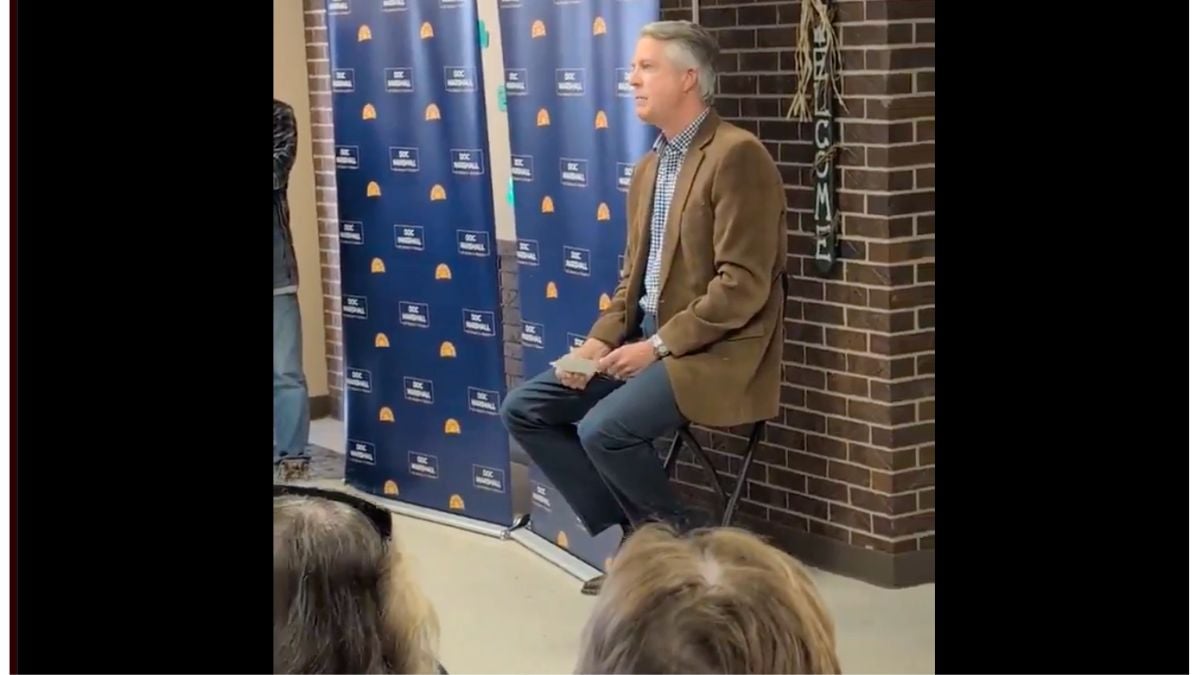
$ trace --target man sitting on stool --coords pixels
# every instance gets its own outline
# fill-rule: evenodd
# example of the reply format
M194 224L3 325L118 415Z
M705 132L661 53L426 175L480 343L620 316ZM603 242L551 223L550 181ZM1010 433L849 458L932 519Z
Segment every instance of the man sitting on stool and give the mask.
M647 24L636 47L630 78L638 117L662 130L652 150L635 167L628 198L625 264L611 302L574 355L596 361L598 375L590 378L552 368L510 392L501 409L505 426L558 489L593 536L618 523L627 534L644 521L662 521L686 530L690 524L657 458L652 441L690 422L714 426L732 426L775 417L778 411L783 332L781 275L785 273L786 249L785 198L780 175L765 147L750 133L724 121L709 107L715 94L717 45L711 34L691 22L669 21ZM602 577L584 584L584 593L596 593Z

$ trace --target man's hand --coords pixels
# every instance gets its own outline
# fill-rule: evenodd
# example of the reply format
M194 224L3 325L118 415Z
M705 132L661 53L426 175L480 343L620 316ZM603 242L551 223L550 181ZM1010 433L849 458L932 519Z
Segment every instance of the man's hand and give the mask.
M574 355L594 361L606 356L611 350L606 344L594 338L590 338L582 345L571 351ZM560 383L569 388L583 391L591 377L568 372L556 368L555 374Z
M598 362L598 370L616 378L624 380L635 376L656 360L654 348L648 340L627 344L612 351Z

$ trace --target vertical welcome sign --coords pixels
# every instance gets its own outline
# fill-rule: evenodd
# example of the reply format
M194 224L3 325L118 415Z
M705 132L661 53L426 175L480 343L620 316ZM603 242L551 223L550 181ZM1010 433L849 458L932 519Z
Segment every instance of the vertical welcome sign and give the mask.
M488 166L476 12L474 0L353 0L327 2L331 65L342 282L348 482L360 490L505 526L512 523L508 439L497 414L505 392L492 197Z
M634 163L651 148L654 131L636 118L626 77L641 26L658 19L658 0L500 0L507 106L511 142L522 320L522 344L526 376L534 376L569 349L581 344L600 311L606 308L619 274L626 237L625 202ZM619 543L619 527L592 538L546 476L534 466L530 473L532 491L531 524L533 531L599 568Z

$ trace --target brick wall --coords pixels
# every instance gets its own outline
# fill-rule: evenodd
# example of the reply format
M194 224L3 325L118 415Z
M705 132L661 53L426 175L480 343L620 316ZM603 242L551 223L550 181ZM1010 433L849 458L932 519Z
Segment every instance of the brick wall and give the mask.
M311 114L311 138L315 169L322 282L324 299L326 354L329 394L331 399L333 416L340 419L342 414L343 377L338 217L337 205L329 50L325 18L325 4L323 0L304 0L306 44Z
M717 109L727 119L759 135L777 161L786 186L790 214L789 267L790 276L783 413L770 425L741 514L741 523L768 533L802 557L811 557L815 537L898 557L934 548L934 29L932 0L857 0L834 3L842 49L844 105L836 109L837 193L843 228L839 262L827 277L816 272L813 257L812 124L785 119L796 84L794 48L800 1L701 0L700 23L714 32L722 48ZM676 478L685 492L704 502L705 475L694 465L681 464ZM730 430L713 430L703 438L719 468L729 468ZM662 0L663 19L691 19L691 0ZM932 578L932 559L926 554L928 574L919 569L891 576L897 584Z

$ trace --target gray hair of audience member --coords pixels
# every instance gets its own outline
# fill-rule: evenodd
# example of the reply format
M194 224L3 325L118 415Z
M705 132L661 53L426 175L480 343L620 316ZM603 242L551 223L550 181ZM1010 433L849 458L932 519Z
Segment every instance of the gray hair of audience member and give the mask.
M405 560L363 513L347 504L319 498L287 496L274 499L274 673L437 673L436 645L438 630L437 620L429 604L410 581Z
M615 558L584 631L576 673L739 673L836 674L841 672L834 639L834 624L810 579L798 561L749 532L731 528L700 530L681 536L662 524L642 527L631 536Z
M711 105L715 97L717 80L716 63L719 52L718 44L712 34L700 26L689 21L660 21L647 24L641 29L640 36L646 37L666 43L669 57L676 67L682 69L696 68L700 94L705 104Z

